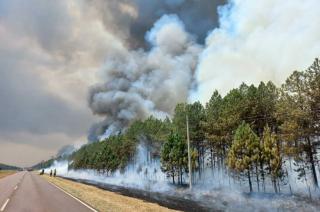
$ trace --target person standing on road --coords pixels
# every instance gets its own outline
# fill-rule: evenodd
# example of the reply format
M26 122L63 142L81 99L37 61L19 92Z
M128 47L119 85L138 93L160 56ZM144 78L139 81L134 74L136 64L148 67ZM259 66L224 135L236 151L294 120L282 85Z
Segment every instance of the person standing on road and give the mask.
M53 176L56 177L56 169L54 169L54 171Z
M52 170L50 170L50 177L52 177Z

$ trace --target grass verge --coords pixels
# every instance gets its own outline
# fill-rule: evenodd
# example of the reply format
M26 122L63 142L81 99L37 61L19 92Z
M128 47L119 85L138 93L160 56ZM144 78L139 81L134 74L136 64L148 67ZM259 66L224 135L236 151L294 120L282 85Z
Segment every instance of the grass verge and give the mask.
M17 172L16 171L8 170L0 170L0 179L13 174Z
M164 212L175 211L170 209L158 205L158 204L146 202L142 200L130 197L123 196L116 193L100 189L96 187L75 182L57 177L56 178L50 177L47 175L42 175L46 180L58 186L74 196L80 199L93 207L99 211L118 212L132 212L136 211L143 212L155 211L160 212Z

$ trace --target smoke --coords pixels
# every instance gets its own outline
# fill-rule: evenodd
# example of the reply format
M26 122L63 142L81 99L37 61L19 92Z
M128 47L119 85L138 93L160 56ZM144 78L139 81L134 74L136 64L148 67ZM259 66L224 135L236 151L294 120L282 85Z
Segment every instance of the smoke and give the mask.
M279 85L295 70L305 69L320 53L320 43L319 39L320 33L320 14L318 6L319 0L307 0L302 3L298 0L286 1L277 0L257 1L250 1L232 0L226 5L219 8L220 20L220 26L212 30L206 40L206 46L200 57L196 77L198 85L198 89L193 94L193 99L198 99L204 102L208 100L214 89L217 89L224 94L229 90L240 85L243 82L256 84L260 81L271 80Z
M308 195L308 183L303 180L297 180L297 173L293 170L296 168L293 162L290 166L288 159L285 165L288 169L289 178L287 183L281 183L281 194L274 194L271 179L266 176L265 181L265 192L248 193L248 182L243 179L234 179L226 169L217 166L213 168L207 165L201 174L201 177L195 172L193 176L193 190L187 188L174 186L169 183L170 179L161 171L159 158L152 155L152 147L148 146L143 140L137 147L134 159L122 171L118 170L110 175L103 174L93 170L78 170L68 169L71 162L65 161L55 161L53 165L44 171L49 174L50 170L56 169L57 175L77 180L88 182L99 185L107 185L107 188L124 187L130 193L136 188L140 194L151 195L158 201L168 201L167 197L175 197L174 201L179 200L180 204L184 201L195 201L209 211L239 211L240 208L243 211L318 211L319 205L316 201L319 196L319 191L312 190L312 196L315 200L314 202L305 197ZM255 181L253 181L253 187L254 191L259 191ZM183 175L183 180L187 183L188 177Z
M151 30L146 33L145 39L151 46L150 51L136 50L128 50L124 49L116 52L108 58L100 73L105 83L95 85L90 89L89 100L89 105L92 111L96 114L106 117L104 121L93 126L88 139L95 140L104 131L107 136L120 130L126 127L133 121L139 119L144 119L151 115L162 118L164 118L172 113L176 104L187 99L189 90L192 86L193 80L193 76L197 62L198 56L201 50L201 46L196 43L193 36L186 32L183 22L175 15L165 15L156 22Z
M302 3L297 0L288 1L274 0L267 1L213 0L166 0L162 1L136 0L75 0L65 1L31 0L27 3L22 0L1 0L0 5L0 66L1 70L0 85L0 97L4 105L0 109L0 130L2 135L14 137L15 133L31 133L35 138L43 134L62 134L66 136L65 144L83 136L83 132L94 119L85 105L87 86L103 81L104 85L95 86L90 92L90 106L94 112L106 118L105 122L94 124L89 137L94 140L108 128L108 134L117 131L131 122L128 118L144 117L150 114L161 116L170 115L176 102L188 99L206 101L210 96L214 88L224 93L244 81L248 83L256 83L260 80L275 80L279 85L292 70L306 68L320 52L319 37L319 21L318 0L307 0ZM150 32L156 21L167 14L176 14L172 26L180 26L180 32L170 29L168 21L159 25L169 30ZM107 93L112 94L108 104L98 104L98 99L108 98ZM99 78L94 75L106 58L106 62ZM15 138L9 141L25 144L29 141ZM2 136L0 140L2 144L10 140ZM205 50L201 51L199 46L205 43ZM29 155L38 155L30 150ZM193 92L190 99L190 88ZM194 76L194 66L197 70Z
M176 103L189 100L199 100L206 103L215 88L224 94L231 89L237 87L243 82L256 84L262 81L271 80L280 86L293 70L306 68L320 52L319 31L320 17L317 7L317 0L309 0L302 4L297 0L289 1L247 1L231 0L223 6L217 7L220 3L207 1L197 4L196 9L191 9L190 5L196 5L194 1L166 1L147 4L142 0L136 0L131 2L117 1L111 1L105 8L115 7L134 19L121 25L127 29L118 28L124 43L135 43L131 47L138 43L141 48L146 43L150 50L129 50L125 48L109 55L100 74L105 83L94 86L90 91L89 100L90 107L94 113L105 117L104 121L93 126L90 131L89 140L97 140L97 136L104 134L107 136L127 127L131 122L137 119L143 119L150 115L162 117L171 115ZM196 23L196 19L206 20L207 13L204 7L217 9L219 16L219 26L215 28L217 18L210 17L210 24ZM164 15L157 21L149 31L145 33L146 29L158 14L163 14L172 10L176 15ZM199 43L199 37L205 38L205 45L204 49ZM206 26L201 31L198 26ZM104 17L105 24L108 19ZM138 34L133 29L138 29Z
M230 89L238 86L241 82L256 83L262 80L272 80L279 84L295 69L302 69L308 66L319 53L319 24L320 19L316 0L308 0L301 4L299 0L285 1L278 0L262 1L247 1L233 0L219 9L219 27L214 29L214 24L204 27L203 32L197 33L204 24L196 22L197 18L203 19L202 9L194 15L183 7L197 2L184 0L166 1L149 4L142 0L126 1L110 1L104 5L102 1L92 0L93 8L101 12L105 27L109 27L119 44L111 48L108 52L106 61L99 74L103 82L90 88L89 105L93 112L105 118L102 122L93 125L89 137L93 140L118 132L137 119L143 119L150 115L162 117L172 114L175 104L190 98L190 90L194 91L190 99L208 100L213 90L217 89L224 94ZM317 205L292 195L285 196L290 192L308 194L308 182L296 181L296 173L292 170L288 170L289 174L288 184L281 185L281 191L285 194L276 196L264 194L259 195L251 194L253 198L247 198L242 191L248 191L247 181L233 179L227 170L207 167L200 178L196 178L193 192L182 189L174 189L160 170L159 160L148 161L146 147L139 145L135 161L127 167L124 172L117 171L110 177L91 170L68 170L68 163L60 164L56 162L52 168L57 168L58 175L79 179L85 179L152 191L161 190L182 197L188 197L217 206L222 210L244 210L248 211L265 210L296 210L317 211ZM266 179L266 192L272 192L271 179ZM204 50L200 44L199 37L206 37ZM145 47L146 42L149 50L138 49L131 50L135 47ZM172 10L179 15L163 15ZM126 18L117 18L124 13ZM210 35L205 36L210 29ZM255 184L253 190L258 190ZM289 184L294 190L290 191ZM158 17L161 18L153 24ZM204 3L204 8L209 5ZM152 25L153 27L145 34Z
M56 155L56 157L62 157L70 155L77 150L75 146L73 145L66 145L62 147L58 150L58 151Z
M145 0L110 0L106 1L102 0L87 0L88 4L91 5L95 13L99 14L107 30L111 31L123 40L126 44L132 48L147 47L144 37L146 31L150 29L156 21L164 15L174 13L180 18L185 25L187 31L198 36L196 38L198 42L203 43L208 31L212 29L218 25L218 18L217 7L224 4L226 0L176 0L153 1Z
M92 123L96 120L87 106L87 97L88 87L97 82L95 71L100 67L109 51L113 51L121 46L121 41L106 30L102 21L94 14L90 10L82 0L52 0L0 0L0 97L1 101L0 114L0 160L20 166L30 166L46 158L50 155L54 155L61 146L73 143L78 140L86 140L86 132ZM12 157L17 151L21 152L20 157Z
M161 191L163 192L172 190L172 188L167 182L166 174L161 171L160 166L160 162L159 158L151 158L151 153L147 147L144 143L140 143L137 147L135 156L133 159L124 170L118 170L110 176L96 172L95 170L75 170L69 169L69 161L54 161L53 165L44 171L49 174L50 170L56 169L58 175L75 179L79 179L92 180L96 182L107 182L112 185L122 186L152 191Z

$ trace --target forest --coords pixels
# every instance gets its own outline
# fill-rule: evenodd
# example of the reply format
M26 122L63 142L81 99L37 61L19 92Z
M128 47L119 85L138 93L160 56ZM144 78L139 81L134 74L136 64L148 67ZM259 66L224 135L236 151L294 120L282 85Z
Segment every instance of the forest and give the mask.
M318 188L320 168L319 159L320 135L320 59L316 59L310 67L302 71L294 71L281 86L277 87L273 82L262 82L257 86L243 83L237 88L231 90L223 97L218 91L214 91L209 101L204 106L200 102L188 103L181 103L176 105L173 116L162 120L151 116L145 120L136 120L125 130L102 141L89 144L82 147L71 155L69 160L72 161L70 168L77 169L92 169L105 174L110 175L117 170L122 169L133 159L136 147L141 140L147 141L152 150L152 156L160 159L162 170L173 184L185 184L188 176L188 156L186 138L186 116L188 116L191 146L192 173L200 177L204 170L209 168L213 170L217 168L225 170L235 180L245 180L248 190L253 191L254 182L258 191L265 191L266 179L271 180L274 192L280 192L280 185L287 182L288 174L288 165L294 164L294 170L297 174L297 180L305 180L314 188Z
M21 170L21 168L14 166L9 165L0 163L0 171L3 170Z

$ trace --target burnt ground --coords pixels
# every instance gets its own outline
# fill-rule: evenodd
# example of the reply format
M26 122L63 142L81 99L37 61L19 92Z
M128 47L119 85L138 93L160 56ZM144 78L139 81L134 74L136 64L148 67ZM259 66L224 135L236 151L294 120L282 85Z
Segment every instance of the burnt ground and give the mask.
M77 179L62 177L62 178L73 181L78 182L85 184L94 186L99 188L117 193L125 196L137 198L149 202L156 203L160 205L171 209L180 210L188 212L198 212L217 211L221 211L221 210L203 205L198 202L188 198L184 198L177 196L170 195L157 192L146 191L144 190L113 185L89 180Z
M250 192L252 193L242 192L241 195L242 199L238 199L238 196L232 198L232 191L226 194L221 190L216 190L213 193L203 194L199 197L189 194L187 187L177 187L177 192L168 193L164 193L120 186L88 180L67 178L69 177L62 177L66 179L90 185L126 196L137 198L149 202L156 203L167 208L189 212L216 211L293 211L320 211L320 200L318 196L312 199L306 197L302 195L297 195L268 193Z

